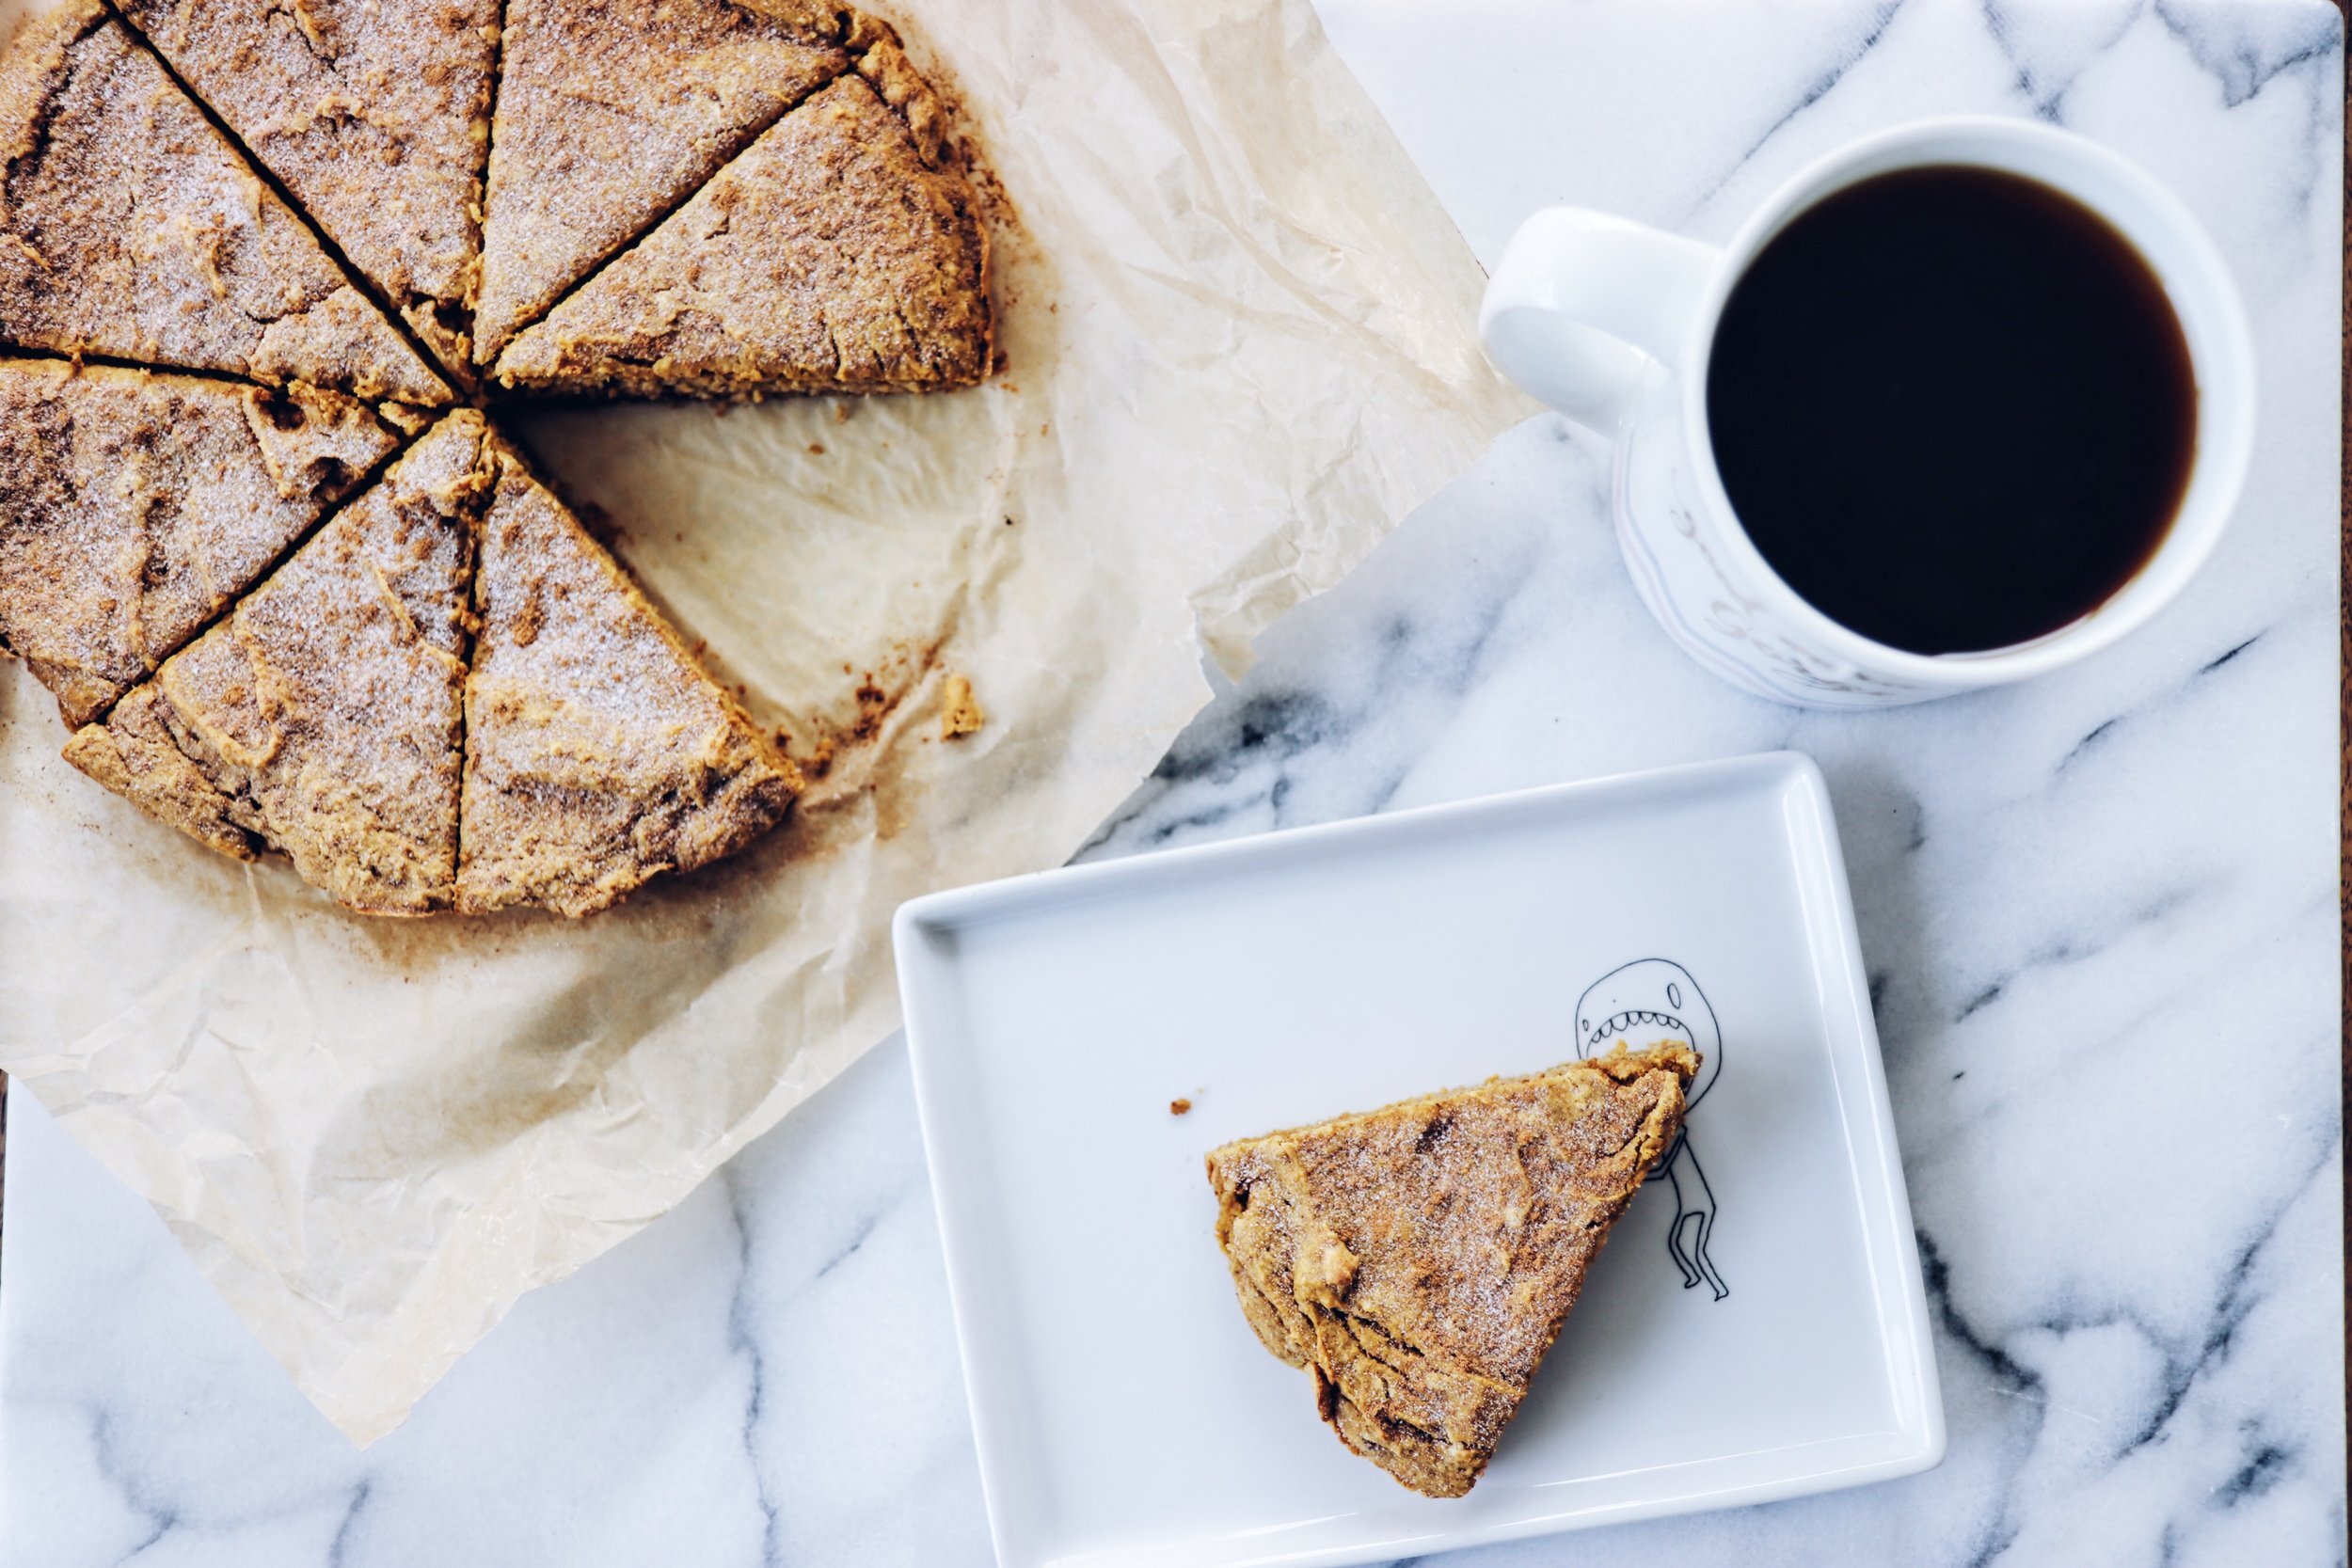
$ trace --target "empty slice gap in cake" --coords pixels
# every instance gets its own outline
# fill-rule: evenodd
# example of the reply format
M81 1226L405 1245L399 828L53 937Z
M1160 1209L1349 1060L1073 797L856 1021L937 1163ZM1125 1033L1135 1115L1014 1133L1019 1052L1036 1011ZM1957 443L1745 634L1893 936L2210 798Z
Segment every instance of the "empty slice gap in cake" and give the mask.
M121 699L105 721L79 730L65 753L83 771L212 847L235 854L268 847L285 853L302 877L354 910L375 914L421 914L449 904L455 866L463 689L476 516L489 483L486 424L476 411L449 414L202 636L166 661L152 680Z
M358 401L297 383L281 390L210 378L42 359L0 356L0 639L56 696L68 724L87 723L214 618L395 449L400 437Z
M1610 1227L1680 1132L1686 1089L1701 1063L1688 1044L1671 1042L1438 1094L1223 1146L1206 1157L1219 1208L1216 1230L1246 1317L1270 1353L1311 1372L1318 1410L1346 1446L1424 1496L1459 1497L1476 1482L1565 1322Z
M310 0L283 6L245 0L119 0L120 10L313 221L449 367L465 367L470 358L467 333L479 265L481 193L499 40L499 0Z
M988 372L991 336L984 239L972 186L939 132L945 116L894 41L881 37L859 55L855 72L839 76L785 115L657 229L606 265L510 344L497 361L496 379L508 386L593 394L738 396L783 393L933 390L977 384Z
M299 380L369 398L442 404L451 392L155 60L96 0L73 0L28 23L0 63L0 133L8 150L0 174L0 341L36 349L235 374L275 385Z
M508 0L485 211L481 297L475 319L474 355L490 365L510 339L598 264L657 224L761 132L818 87L850 68L849 29L838 8L755 0Z
M468 727L457 894L459 908L475 913L527 903L578 917L603 909L659 873L691 869L735 852L784 820L802 784L798 772L730 694L707 675L667 622L573 515L508 449L499 449L495 489L484 520L475 597L479 624L466 695Z

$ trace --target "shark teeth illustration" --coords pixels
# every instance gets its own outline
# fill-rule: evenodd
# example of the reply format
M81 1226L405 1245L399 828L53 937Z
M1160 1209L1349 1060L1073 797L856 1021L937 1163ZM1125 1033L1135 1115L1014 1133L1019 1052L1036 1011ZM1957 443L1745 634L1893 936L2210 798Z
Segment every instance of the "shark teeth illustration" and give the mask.
M1648 1025L1662 1027L1689 1040L1692 1032L1681 1019L1671 1014L1629 1008L1611 1016L1593 1031L1584 1042L1588 1050L1613 1041L1616 1037L1638 1026Z

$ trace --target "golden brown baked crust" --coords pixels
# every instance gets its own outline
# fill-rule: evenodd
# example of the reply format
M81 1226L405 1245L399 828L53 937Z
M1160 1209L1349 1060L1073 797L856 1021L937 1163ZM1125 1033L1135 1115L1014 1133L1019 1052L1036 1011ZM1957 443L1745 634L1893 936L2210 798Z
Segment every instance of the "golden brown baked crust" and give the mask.
M63 753L69 762L97 782L219 853L247 862L255 859L263 843L238 823L231 801L219 792L181 749L167 721L167 705L152 684L139 687L115 705L105 722L87 724L69 740Z
M829 7L726 0L508 0L494 140L485 205L482 287L473 349L481 364L492 363L516 329L536 317L597 264L644 233L792 105L850 67L842 16Z
M803 780L637 589L474 410L437 415L454 394L330 254L341 248L462 378L486 323L482 357L556 300L496 361L508 385L620 394L924 390L977 384L990 371L991 322L979 208L938 100L882 23L820 0L506 0L503 61L496 0L118 0L137 32L96 0L68 0L21 31L0 69L0 341L71 360L0 359L0 415L19 436L0 450L0 642L25 654L78 729L66 752L81 770L223 854L284 851L301 875L359 911L407 914L536 905L575 916L606 908L651 877L730 855L786 818ZM155 57L159 51L328 235L325 245ZM405 436L415 444L337 513ZM497 150L482 183L495 74ZM191 373L78 365L87 356ZM948 722L977 727L967 689Z
M306 229L97 0L74 0L28 24L0 64L0 341L70 355L87 354L243 375L272 384L299 380L368 397L446 404L451 392L333 262Z
M1346 1446L1427 1497L1461 1497L1476 1482L1569 1311L1609 1228L1680 1131L1685 1088L1700 1066L1696 1052L1678 1042L1487 1083L1227 1145L1207 1155L1208 1177L1220 1203L1217 1229L1246 1317L1273 1354L1313 1374L1318 1408Z
M983 236L970 182L937 141L938 105L886 39L860 55L858 73L839 77L783 117L675 214L515 340L496 363L501 383L573 392L730 397L771 393L939 389L977 384L988 372L991 330ZM898 93L907 107L894 110L883 92ZM930 127L928 149L914 128Z
M213 842L194 826L224 820L290 857L298 873L351 908L367 913L421 914L449 903L456 853L463 684L476 515L490 480L486 424L477 412L462 409L446 417L206 634L166 661L152 682L116 706L157 718L205 786L173 795L186 781L159 767L145 771L153 787L126 795L156 815ZM116 789L99 741L78 739L77 766ZM139 739L110 716L119 758Z
M529 903L578 917L604 909L658 873L694 868L736 851L783 820L802 784L798 772L707 673L612 559L510 451L499 450L496 487L484 523L474 600L480 623L466 695L467 745L457 888L458 907L472 913Z
M479 214L499 29L499 0L299 0L282 5L248 0L120 0L120 9L262 165L447 364L464 367L480 251Z
M18 654L56 697L67 723L78 726L95 718L245 590L320 516L392 451L398 437L358 402L298 384L278 391L210 379L46 360L0 358L0 644Z
M83 772L224 854L284 851L299 874L359 912L408 915L536 905L577 916L603 909L661 872L691 869L736 851L783 820L802 784L798 772L700 665L620 568L471 409L446 417L213 627L73 737L65 753Z

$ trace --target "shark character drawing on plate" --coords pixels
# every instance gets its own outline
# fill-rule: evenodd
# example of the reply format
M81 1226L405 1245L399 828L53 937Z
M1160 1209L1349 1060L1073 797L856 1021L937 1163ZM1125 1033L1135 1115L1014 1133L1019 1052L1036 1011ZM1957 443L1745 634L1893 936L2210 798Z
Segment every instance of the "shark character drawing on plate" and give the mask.
M1694 1111L1723 1069L1723 1037L1711 1007L1688 971L1671 960L1652 958L1626 963L1597 981L1581 995L1574 1013L1581 1051L1587 1059L1604 1053L1621 1040L1636 1051L1669 1040L1684 1040L1702 1054L1702 1066L1686 1097L1686 1119L1679 1136L1648 1178L1671 1182L1677 1210L1667 1235L1667 1247L1688 1289L1705 1282L1718 1301L1730 1293L1708 1254L1717 1206L1693 1148L1688 1111Z

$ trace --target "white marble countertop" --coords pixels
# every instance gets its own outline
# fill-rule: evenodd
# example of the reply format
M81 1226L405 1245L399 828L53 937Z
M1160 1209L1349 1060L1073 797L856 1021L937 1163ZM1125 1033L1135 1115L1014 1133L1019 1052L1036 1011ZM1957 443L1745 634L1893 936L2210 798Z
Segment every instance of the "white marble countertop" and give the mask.
M2343 58L2336 12L2321 0L1593 0L1549 6L1396 0L1327 0L1331 29L1484 258L1531 207L1565 198L1717 237L1799 163L1868 127L1954 108L2037 114L2103 138L2156 169L2206 220L2244 283L2263 366L2264 426L2252 486L2218 559L2182 603L2120 650L2039 684L1883 715L1804 716L1733 693L1676 654L1635 602L1606 525L1603 455L1548 418L1527 424L1406 525L1356 578L1276 628L1261 669L1205 714L1089 853L1120 853L1682 760L1788 745L1820 760L1839 812L1931 1299L1951 1447L1939 1470L1878 1487L1488 1550L1489 1562L2329 1564L2345 1546L2335 826L2337 274ZM388 1440L357 1453L298 1396L135 1200L20 1096L11 1116L0 1306L0 1564L7 1568L987 1563L989 1548L902 1048L874 1053L670 1215L568 1281L530 1297Z

